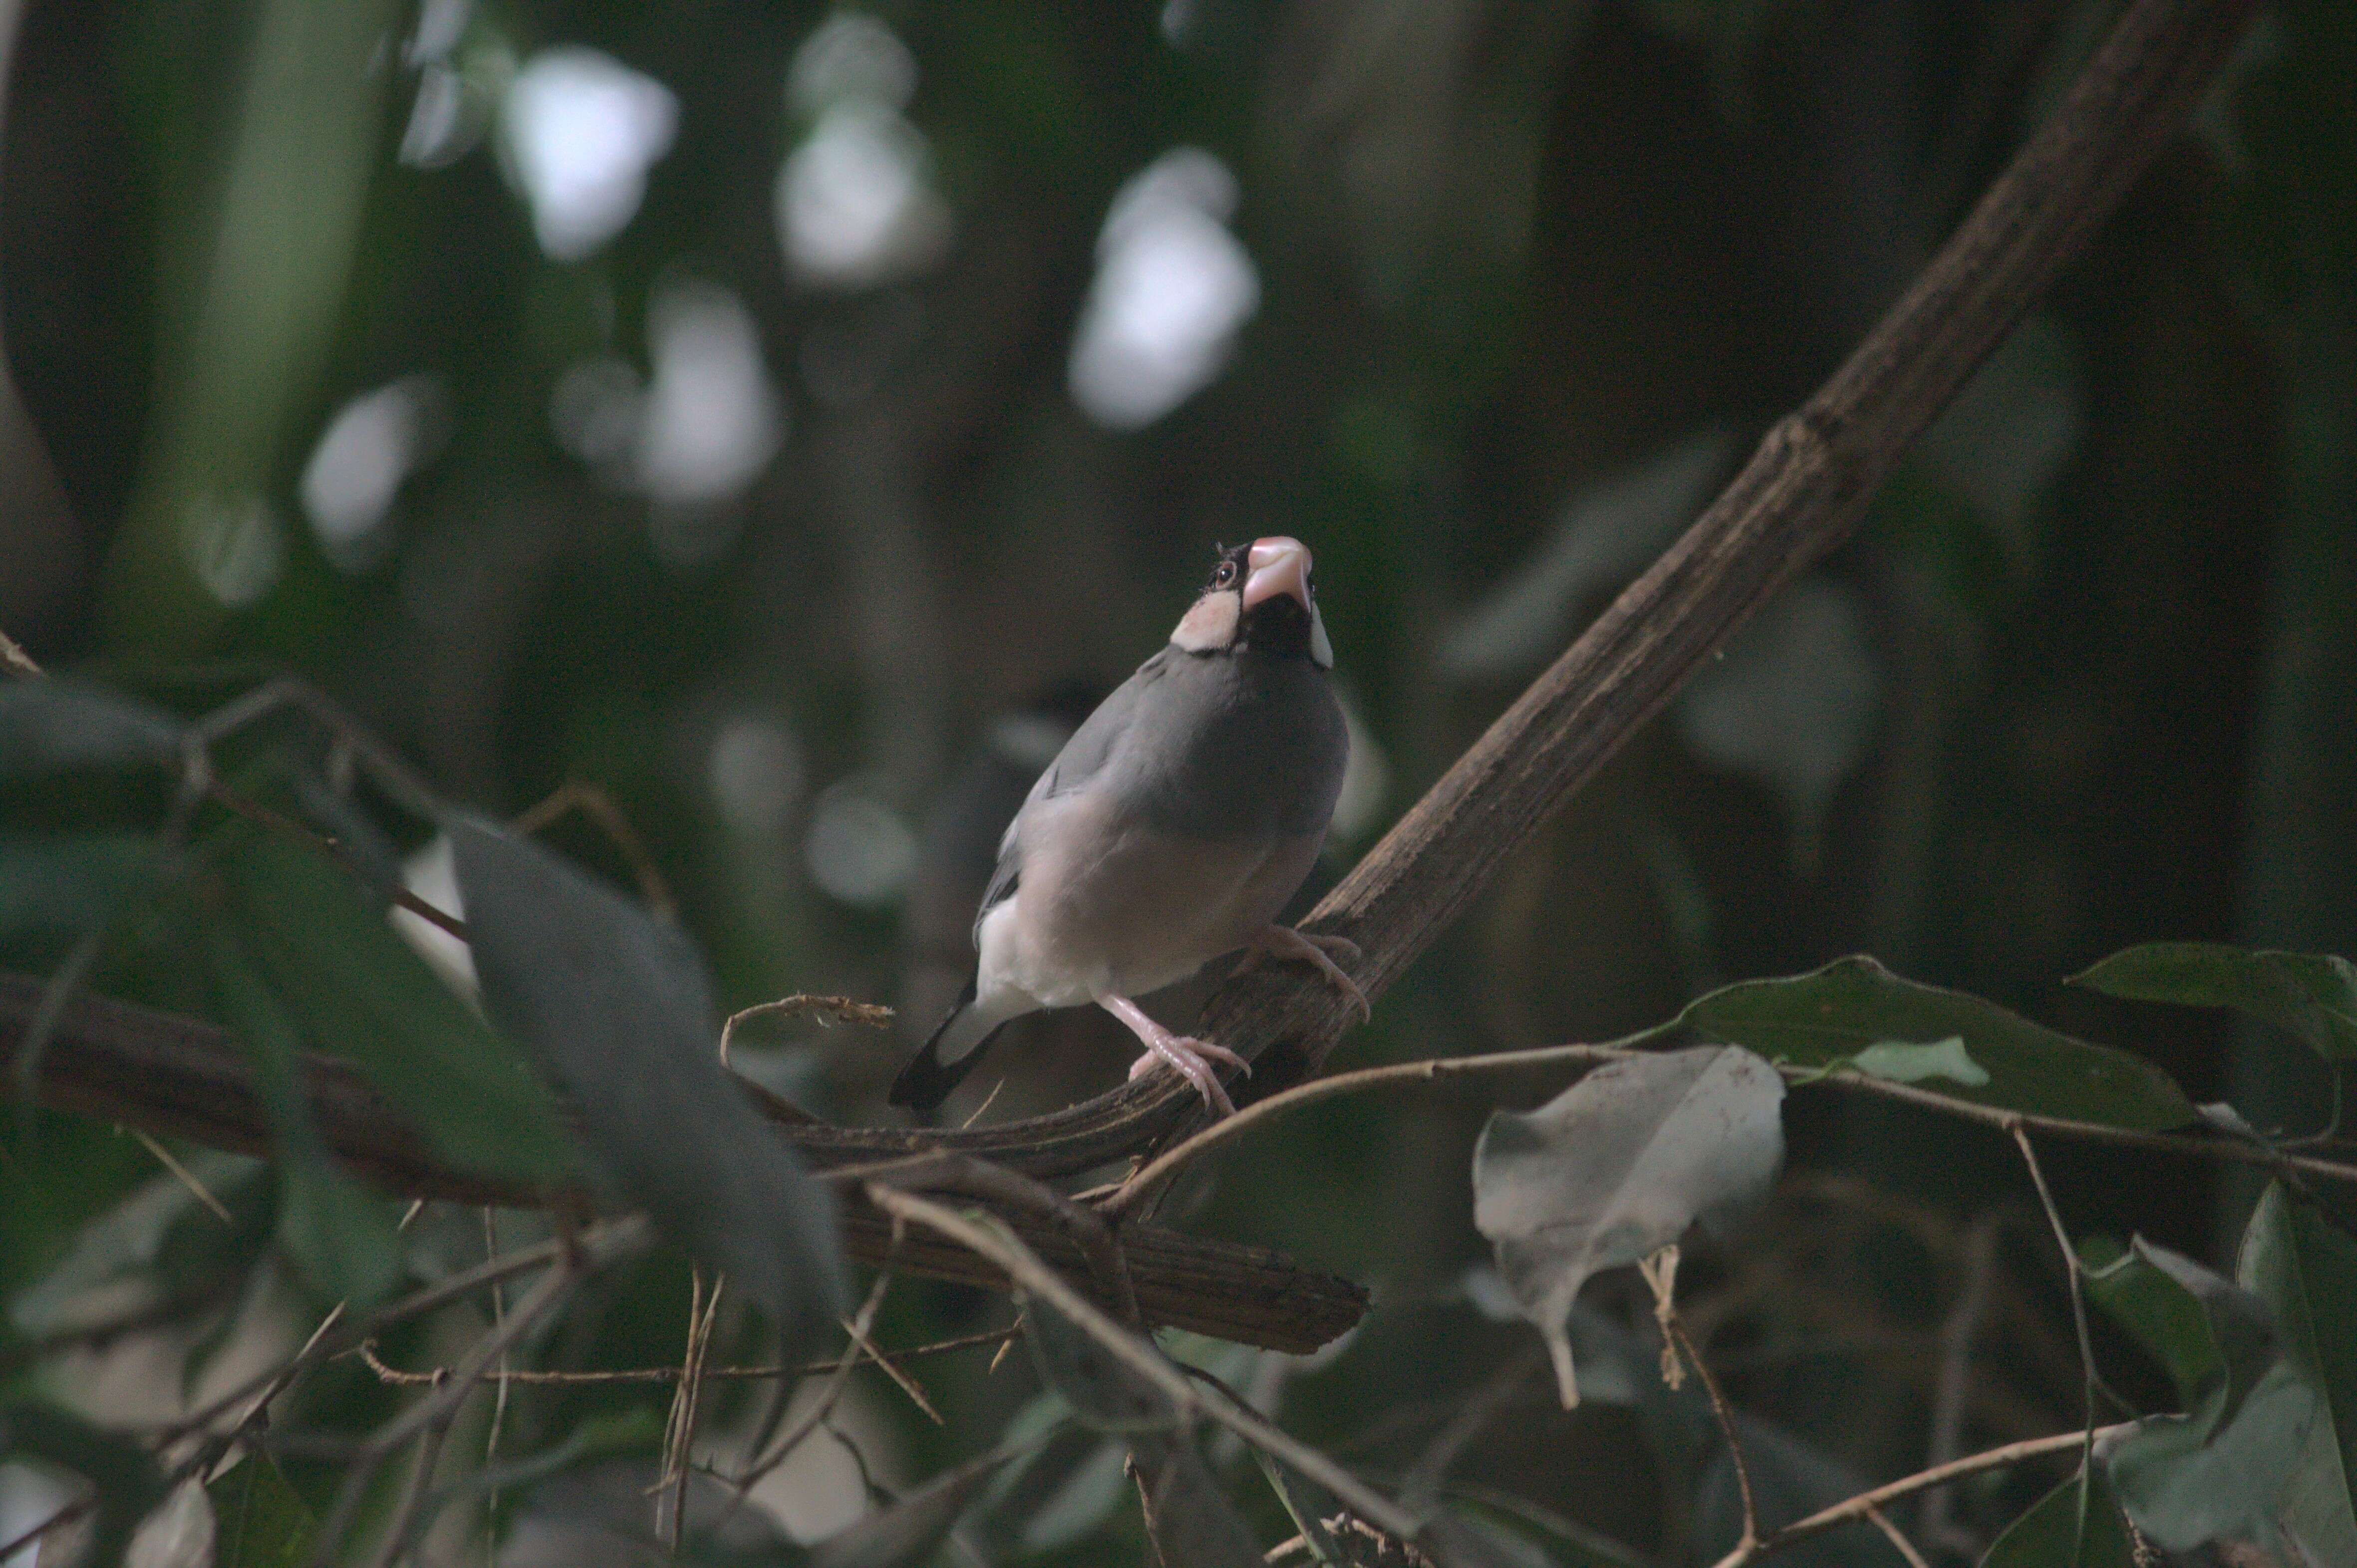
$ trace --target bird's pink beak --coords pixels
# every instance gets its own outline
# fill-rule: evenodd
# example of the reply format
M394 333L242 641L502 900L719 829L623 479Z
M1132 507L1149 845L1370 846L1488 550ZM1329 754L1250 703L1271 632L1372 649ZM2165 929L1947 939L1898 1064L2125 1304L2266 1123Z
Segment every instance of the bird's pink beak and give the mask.
M1306 546L1290 537L1274 536L1255 541L1248 556L1248 571L1242 595L1242 608L1245 611L1281 594L1290 594L1307 610L1311 607L1310 585L1311 554Z

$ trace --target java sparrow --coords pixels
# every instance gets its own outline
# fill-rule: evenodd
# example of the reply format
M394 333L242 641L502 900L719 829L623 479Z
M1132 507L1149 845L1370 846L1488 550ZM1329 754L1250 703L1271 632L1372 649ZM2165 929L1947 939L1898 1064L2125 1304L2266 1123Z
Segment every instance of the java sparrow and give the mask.
M1365 1011L1365 998L1334 958L1356 959L1356 947L1338 938L1312 938L1270 922L1313 866L1338 797L1350 749L1344 718L1329 680L1333 657L1315 600L1310 552L1292 538L1272 537L1222 551L1207 585L1161 649L1087 717L1035 784L1006 833L975 921L976 975L931 1036L894 1081L892 1103L937 1107L974 1067L1002 1024L1036 1010L1099 1004L1127 1026L1146 1047L1131 1076L1162 1064L1186 1077L1217 1114L1233 1111L1211 1063L1249 1069L1241 1058L1219 1045L1176 1035L1147 1015L1134 999L1184 979L1212 959L1234 950L1311 963Z

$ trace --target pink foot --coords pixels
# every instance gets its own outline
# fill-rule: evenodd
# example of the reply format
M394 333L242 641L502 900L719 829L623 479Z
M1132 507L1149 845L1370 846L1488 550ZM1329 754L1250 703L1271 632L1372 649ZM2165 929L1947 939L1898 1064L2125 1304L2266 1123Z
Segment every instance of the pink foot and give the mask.
M1247 972L1265 960L1305 962L1312 966L1358 1009L1362 1023L1372 1019L1372 1005L1361 989L1336 961L1356 963L1362 952L1356 943L1339 936L1308 933L1272 923L1253 935L1235 972Z
M1159 1065L1168 1066L1196 1089L1211 1113L1222 1117L1233 1114L1234 1107L1221 1081L1213 1063L1232 1067L1249 1076L1251 1066L1239 1055L1212 1042L1176 1035L1154 1020L1128 998L1115 996L1100 997L1100 1004L1129 1027L1148 1048L1131 1068L1132 1079Z

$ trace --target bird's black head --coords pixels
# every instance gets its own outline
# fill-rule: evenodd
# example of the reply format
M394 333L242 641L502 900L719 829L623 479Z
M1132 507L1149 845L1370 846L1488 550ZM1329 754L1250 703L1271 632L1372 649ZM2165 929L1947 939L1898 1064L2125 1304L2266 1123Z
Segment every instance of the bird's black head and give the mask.
M1274 536L1234 547L1222 547L1203 591L1172 635L1172 643L1187 652L1208 655L1246 649L1262 656L1307 658L1321 668L1331 668L1331 652L1317 607L1309 551L1292 538Z

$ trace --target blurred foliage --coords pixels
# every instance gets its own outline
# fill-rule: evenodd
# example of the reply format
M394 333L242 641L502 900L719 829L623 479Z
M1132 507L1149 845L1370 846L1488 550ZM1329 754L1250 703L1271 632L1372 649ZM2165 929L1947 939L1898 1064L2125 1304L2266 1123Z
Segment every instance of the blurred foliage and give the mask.
M916 1038L945 1001L1007 781L1162 638L1213 541L1286 532L1312 545L1361 763L1313 892L1331 881L1698 508L1759 432L1837 361L2047 110L2119 8L2115 0L1172 1L1157 5L240 0L1 4L0 625L64 681L0 693L0 965L230 1026L274 1091L272 1165L167 1144L220 1214L121 1131L11 1103L0 1144L0 1544L91 1477L102 1548L156 1498L153 1466L112 1433L168 1421L297 1346L322 1316L546 1240L547 1215L401 1206L332 1172L283 1075L296 1047L348 1057L458 1165L520 1176L663 1159L702 1128L556 1115L532 1066L579 1096L598 1008L728 1009L801 991L905 1003ZM1709 1039L1986 1104L2267 1139L2337 1132L2357 886L2357 13L2339 0L2274 0L2200 117L1884 489L1863 535L1768 609L1387 997L1344 1065L1611 1037L1682 1015ZM1598 1279L1568 1320L1585 1402L1561 1412L1475 1223L1466 1174L1491 1105L1535 1101L1538 1079L1483 1093L1338 1099L1189 1176L1163 1217L1374 1283L1378 1307L1351 1340L1309 1361L1201 1343L1175 1348L1390 1491L1415 1480L1503 1562L1705 1562L1734 1541L1733 1475L1698 1391L1662 1387L1649 1296L1624 1273ZM2068 1298L2016 1151L1981 1131L1859 1093L1789 1098L1787 1176L1738 1240L1689 1240L1684 1310L1738 1405L1761 1486L1799 1510L1950 1455L2082 1420ZM2153 1465L2298 1456L2295 1493L2259 1499L2299 1540L2357 1552L2347 1216L2317 1197L2083 1144L2045 1155L2073 1235L2138 1234L2217 1286L2265 1303L2272 1337L2233 1380L2188 1371L2154 1337L2205 1296L2169 1272L2107 1296L2091 1332L2119 1397L2185 1423L2139 1436ZM1146 1549L1120 1441L1071 1424L1023 1357L912 1361L943 1427L872 1370L759 1499L807 1541L879 1505L872 1535L996 1560L1129 1563ZM589 924L646 961L638 983L543 1000L555 1045L495 1004L512 1044L445 987L464 951L393 940L381 913L395 878L448 908L465 881L420 794L506 819L574 779L606 790L677 897L677 927L607 910ZM668 1383L511 1384L457 1412L427 1560L640 1561ZM219 1562L291 1562L332 1509L350 1443L420 1396L341 1357L276 1406L281 1441L209 1487ZM2118 1562L2148 1487L2047 1466L1963 1483L1894 1515L1940 1563ZM668 1242L597 1272L515 1363L582 1371L678 1365L694 1259L721 1256L669 1194ZM218 804L174 803L184 725L287 671L330 693L417 775L285 713L219 738L218 777L341 847L338 865ZM876 1122L901 1043L813 1024L745 1030L737 1065L830 1120ZM1126 1036L1077 1014L1027 1021L950 1114L1034 1112L1118 1082ZM1323 1501L1208 1432L1196 1457L1264 1544ZM904 1282L872 1328L898 1347L1006 1325L997 1297ZM450 1365L520 1296L516 1286L382 1333L383 1367ZM713 1381L698 1428L732 1455L775 1415L759 1382ZM615 884L641 882L631 849L576 815L542 840ZM779 1325L723 1292L712 1363L771 1359ZM1863 1524L1786 1560L1896 1562ZM800 1560L714 1527L710 1560ZM776 1240L832 1296L809 1236ZM1970 1376L1941 1372L1961 1323Z

